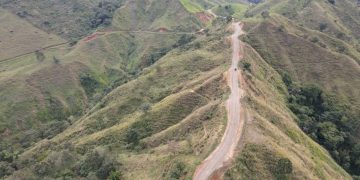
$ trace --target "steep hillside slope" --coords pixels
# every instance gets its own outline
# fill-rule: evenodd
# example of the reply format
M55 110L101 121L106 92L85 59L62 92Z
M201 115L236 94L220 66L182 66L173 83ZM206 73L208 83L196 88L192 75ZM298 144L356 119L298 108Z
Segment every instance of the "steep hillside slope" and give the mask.
M29 23L16 16L12 14L6 10L0 8L0 24L2 24L0 28L0 62L10 58L38 50L42 48L54 45L60 44L66 41L53 34L49 34L35 27Z
M46 31L54 33L68 39L78 39L78 38L86 35L94 29L98 27L110 25L114 11L122 5L123 0L96 0L88 1L90 0L83 1L79 0L71 1L41 1L31 0L27 1L15 0L0 0L0 7L8 9L14 14L18 15L18 16L27 20L37 27Z
M344 168L353 175L360 175L358 163L359 131L359 88L360 83L359 78L360 74L358 40L356 30L360 27L355 23L348 24L353 18L340 20L344 16L350 13L356 16L358 9L354 8L343 8L356 2L345 1L332 4L325 1L287 1L282 3L278 1L268 1L254 7L247 12L247 16L257 14L258 16L248 19L248 35L242 39L247 42L271 65L282 75L289 91L288 106L297 116L297 120L302 130L327 149L335 160ZM329 22L337 22L336 26L325 25L324 19L317 19L315 13L323 12L313 9L314 5L328 10L323 17ZM284 11L289 11L298 3L302 3L291 17ZM311 24L307 23L310 17L314 18ZM306 17L299 15L307 13ZM318 29L313 25L318 24ZM337 14L333 14L336 10Z
M113 168L121 172L126 179L157 179L161 177L172 177L177 169L181 169L180 176L192 176L194 165L198 163L208 154L219 139L223 130L226 117L223 102L227 89L222 74L227 69L226 65L228 61L230 48L226 44L222 33L201 38L189 44L173 50L153 65L145 69L138 78L118 87L104 98L97 106L63 132L50 140L45 140L38 143L33 147L21 154L16 162L21 169L13 174L12 178L29 177L77 177L81 176L90 177L94 176L91 169L82 172L82 168L96 168L86 162L86 158L92 158L94 151L105 151L114 159ZM53 164L55 156L64 157L60 154L67 152L73 160L80 158L85 160L80 163L72 163L65 165L66 159L59 159L60 165ZM50 170L38 171L50 165L55 167ZM28 167L29 163L36 164L33 169ZM55 168L58 173L52 173Z
M113 26L114 26L122 30L132 30L136 29L139 30L159 30L160 28L164 29L168 31L181 31L192 32L197 30L201 28L201 23L192 12L188 12L183 4L179 1L169 0L151 1L139 0L129 1L122 7L118 9L115 13L115 17L113 20Z
M244 69L244 75L246 83L245 90L247 96L241 101L246 105L247 111L246 115L248 120L245 126L245 133L242 140L239 145L240 151L234 161L233 166L224 174L224 179L247 179L251 178L260 179L277 179L281 178L296 179L352 179L331 157L326 150L321 147L305 134L302 131L296 124L297 119L287 107L286 101L287 95L286 87L280 75L250 46L246 45L244 51L244 55L243 64L251 64L250 68L240 67Z
M142 69L151 65L171 50L171 49L190 42L194 37L192 33L164 33L156 31L138 31L130 32L115 30L112 31L99 32L81 40L74 47L67 44L60 46L42 49L35 52L1 62L0 91L1 98L0 107L0 133L6 138L1 141L0 150L8 150L10 154L17 153L28 147L33 143L45 138L51 138L73 123L105 95L115 88L138 76ZM150 30L151 20L138 18L138 22L148 25ZM32 31L22 31L24 37L32 37ZM26 45L26 48L37 48L36 41L31 41L33 46ZM19 27L24 21L9 21ZM179 16L186 15L187 11L179 10ZM157 11L151 11L148 16L156 16ZM15 41L11 37L12 43L23 42L19 40ZM12 48L5 53L15 53ZM42 38L38 38L39 46L41 45ZM184 9L181 5L174 8ZM42 36L42 31L38 30L38 34ZM181 26L186 27L187 21ZM171 18L177 18L175 13ZM17 53L24 54L19 49ZM127 11L124 7L121 11ZM8 17L16 17L9 14ZM179 26L183 21L179 20ZM3 32L5 36L9 32Z

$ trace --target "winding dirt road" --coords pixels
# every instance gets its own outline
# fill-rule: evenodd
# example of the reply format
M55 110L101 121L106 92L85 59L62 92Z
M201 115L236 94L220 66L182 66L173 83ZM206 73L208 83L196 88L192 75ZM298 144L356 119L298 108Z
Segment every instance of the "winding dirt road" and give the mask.
M243 91L239 85L241 74L238 69L238 63L242 57L241 51L240 40L238 39L239 35L243 34L242 28L242 24L238 22L232 24L234 31L233 35L231 36L232 42L233 51L232 58L232 63L230 68L228 72L229 77L228 82L229 87L230 85L231 93L227 103L228 120L226 129L221 141L217 148L206 158L196 170L193 176L193 180L208 180L213 176L215 172L225 167L226 163L230 162L234 154L236 148L241 136L244 123L240 118L242 110L241 108L240 99L243 95Z

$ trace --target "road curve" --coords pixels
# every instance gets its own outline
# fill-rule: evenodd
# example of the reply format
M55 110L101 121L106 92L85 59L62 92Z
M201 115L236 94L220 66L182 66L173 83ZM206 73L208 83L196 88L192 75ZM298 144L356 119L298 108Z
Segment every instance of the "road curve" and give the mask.
M240 114L241 108L240 99L244 93L240 88L239 83L241 75L238 69L238 62L242 59L240 41L238 38L243 32L242 29L242 24L238 22L232 24L234 31L233 35L231 36L232 42L233 53L232 54L232 63L230 68L228 71L229 78L228 81L228 85L230 86L231 92L229 99L227 101L227 106L228 120L226 129L221 141L217 148L198 166L193 176L193 180L206 180L210 179L213 174L218 170L225 167L225 163L228 163L232 158L236 148L241 136L244 123L240 118Z

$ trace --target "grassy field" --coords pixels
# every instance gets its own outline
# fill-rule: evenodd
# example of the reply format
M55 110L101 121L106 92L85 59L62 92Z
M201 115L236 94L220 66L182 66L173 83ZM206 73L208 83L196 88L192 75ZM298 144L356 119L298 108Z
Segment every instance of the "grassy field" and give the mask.
M187 10L192 13L196 13L204 11L203 10L200 6L193 2L189 0L179 0L181 3L186 9Z
M1 53L0 61L22 54L34 51L51 45L63 43L65 42L65 40L53 34L47 33L35 27L31 24L14 15L3 9L0 9L0 22L2 25L0 28L0 55Z

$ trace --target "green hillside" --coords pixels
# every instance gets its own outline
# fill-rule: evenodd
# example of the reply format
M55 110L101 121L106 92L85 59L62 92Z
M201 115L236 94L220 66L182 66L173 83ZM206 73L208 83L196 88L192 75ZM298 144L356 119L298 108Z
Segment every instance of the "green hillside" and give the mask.
M18 1L0 0L0 136L0 179L192 179L195 169L217 147L223 136L227 123L226 101L230 92L227 71L231 63L231 17L244 23L245 34L241 36L244 56L237 69L245 79L241 84L246 97L241 98L242 111L245 128L232 161L213 175L229 179L351 179L360 176L359 151L360 85L360 14L355 1L301 0L266 0L256 4L243 0L163 0L49 1Z

